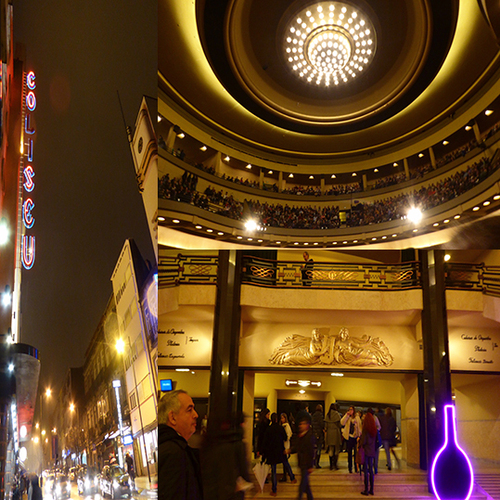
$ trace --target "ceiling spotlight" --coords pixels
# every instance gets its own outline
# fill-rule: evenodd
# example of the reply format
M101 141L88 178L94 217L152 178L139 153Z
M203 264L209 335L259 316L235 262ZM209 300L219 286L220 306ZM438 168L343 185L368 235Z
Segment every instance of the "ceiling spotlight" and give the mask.
M309 179L314 179L314 177L315 176L311 175L310 174Z
M476 206L471 210L476 211L480 210L480 207L478 206Z
M378 168L375 168L374 171L376 173L380 172L379 171Z
M223 234L225 233L221 232L216 233L220 236L225 235Z
M496 201L500 199L500 195L496 195L493 197L494 198L492 199Z
M438 221L437 223L436 221L434 224L433 222L433 227L438 227L439 225Z
M445 146L449 144L450 143L446 140L445 140L441 143Z
M419 153L418 157L421 158L425 155L423 153Z
M272 169L271 171L270 169L268 172L268 175L272 175L273 173Z
M448 254L445 254L444 258L445 262L449 261L451 258L452 257Z
M240 240L244 237L241 236L237 236L237 239Z
M208 149L206 145L204 145L200 147L200 150L203 151L207 151L207 149Z
M196 225L195 228L198 229L202 229L202 226L200 225Z
M488 206L492 203L489 201L485 201L484 203L483 201L483 206Z
M181 133L177 134L177 137L181 139L185 138L185 134L183 132L179 132Z
M489 115L493 114L494 111L490 109L486 109L488 110L485 110L485 115L487 116L491 116Z
M397 167L398 165L397 161L396 163L395 161L393 164L393 167Z
M468 131L472 130L472 127L469 125L468 124L465 128L466 131Z
M179 224L180 222L180 220L176 219L174 219L171 221L175 224ZM162 217L159 217L159 220L164 219L162 220L166 220Z
M460 219L461 216L458 214L454 216L455 221L456 220Z
M247 164L246 167L247 169L251 169L252 167L252 165L251 164Z
M445 224L447 224L451 221L449 219L445 219L443 222Z
M293 173L290 173L288 177L291 178L295 177L294 176Z
M166 218L162 216L159 216L158 219L158 221L163 222L167 219Z
M213 229L207 229L208 234L209 233L212 233L213 231Z
M230 160L230 157L226 155L227 156L223 159L227 162L231 161Z
M357 174L358 173L354 172L352 174L353 178L355 176L357 176Z
M332 179L335 179L336 177L335 173L334 175L333 173L331 176Z

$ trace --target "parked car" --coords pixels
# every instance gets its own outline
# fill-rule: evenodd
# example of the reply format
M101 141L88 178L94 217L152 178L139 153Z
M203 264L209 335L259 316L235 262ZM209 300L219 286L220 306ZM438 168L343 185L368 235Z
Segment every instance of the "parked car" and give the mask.
M68 476L64 474L56 474L52 490L52 495L55 500L59 500L67 498L70 498L71 494L71 482Z
M51 495L53 494L53 490L55 479L55 474L51 472L46 472L44 476L43 483L43 495Z
M104 498L107 494L113 499L125 497L130 498L131 494L130 480L129 476L122 468L117 465L107 465L102 470L100 478L100 488L101 494Z
M79 468L75 467L70 467L68 471L68 476L71 482L72 481L76 481L76 477L77 469Z
M79 495L90 495L99 492L99 476L98 471L93 467L83 466L78 469L77 475L77 487Z

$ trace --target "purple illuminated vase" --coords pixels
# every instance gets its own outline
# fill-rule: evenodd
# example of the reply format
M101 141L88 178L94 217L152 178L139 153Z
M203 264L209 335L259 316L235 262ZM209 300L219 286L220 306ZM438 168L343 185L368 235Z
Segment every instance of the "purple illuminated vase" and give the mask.
M438 500L468 500L472 492L474 479L472 467L469 459L458 443L456 428L455 408L452 404L444 406L445 416L445 437L444 444L438 452L433 463L431 473L432 488Z

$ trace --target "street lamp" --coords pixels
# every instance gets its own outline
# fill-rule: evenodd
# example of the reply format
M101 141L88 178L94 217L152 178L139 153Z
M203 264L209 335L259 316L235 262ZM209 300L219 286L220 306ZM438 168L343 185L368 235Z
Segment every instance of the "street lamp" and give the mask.
M144 434L144 429L141 408L139 397L137 397L137 404L139 413L141 429L142 441L144 449L146 461L148 476L149 484L149 488L151 488L151 476L150 472L149 461ZM124 339L120 338L116 342L116 349L119 354L123 354L125 350L125 344ZM137 392L137 382L134 364L134 360L131 360L131 364L133 373L134 381L134 391ZM131 347L130 338L127 336L129 351L131 351ZM133 427L132 429L132 436L133 434Z

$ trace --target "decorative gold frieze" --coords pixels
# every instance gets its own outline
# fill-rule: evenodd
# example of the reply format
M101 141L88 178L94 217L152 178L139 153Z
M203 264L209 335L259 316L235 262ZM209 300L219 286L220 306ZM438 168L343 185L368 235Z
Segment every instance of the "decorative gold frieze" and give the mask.
M302 366L315 365L335 365L364 366L390 366L394 360L387 347L381 339L365 335L358 337L351 336L347 328L342 328L337 336L321 333L319 329L313 329L312 338L295 334L286 338L274 351L269 361L273 364Z

